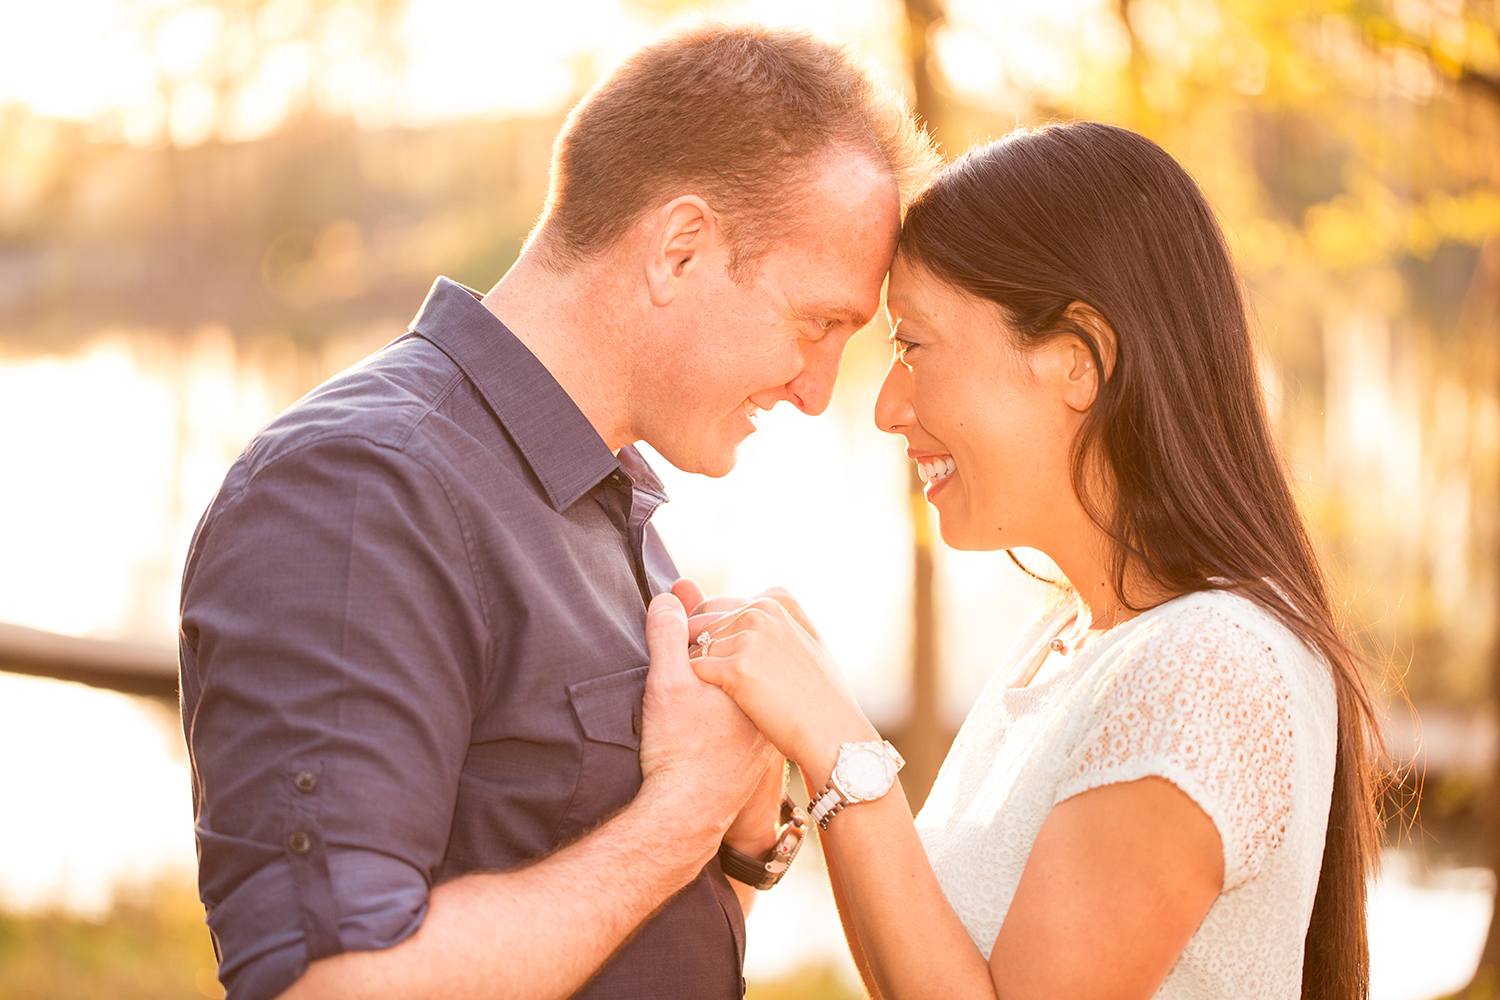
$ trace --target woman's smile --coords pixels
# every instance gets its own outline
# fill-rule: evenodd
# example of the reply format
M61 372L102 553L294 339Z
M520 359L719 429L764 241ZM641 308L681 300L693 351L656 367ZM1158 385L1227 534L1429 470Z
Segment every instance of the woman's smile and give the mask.
M913 456L920 480L926 485L925 495L929 502L947 483L956 471L957 467L953 458L949 455L928 455L926 456Z

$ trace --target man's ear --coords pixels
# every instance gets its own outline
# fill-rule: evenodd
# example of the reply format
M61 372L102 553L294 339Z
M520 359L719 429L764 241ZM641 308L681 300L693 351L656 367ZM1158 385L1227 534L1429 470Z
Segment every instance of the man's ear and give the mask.
M717 218L706 202L697 195L686 195L674 199L662 206L656 214L646 247L646 280L652 304L659 307L667 305L674 299L683 280L690 275L705 252L718 238Z
M1093 353L1078 335L1064 334L1062 348L1067 357L1064 387L1064 401L1077 412L1087 412L1097 397L1101 374L1096 371ZM1105 370L1102 374L1104 381L1111 377L1118 348L1117 337L1112 327L1097 310L1085 303L1075 301L1065 311L1064 316L1090 333L1101 357Z

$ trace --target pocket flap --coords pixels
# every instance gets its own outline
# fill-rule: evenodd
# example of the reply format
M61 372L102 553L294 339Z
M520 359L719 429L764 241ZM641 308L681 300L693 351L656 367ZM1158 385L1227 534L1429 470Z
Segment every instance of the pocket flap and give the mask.
M639 751L641 714L647 666L637 668L590 679L569 685L567 689L572 708L586 738L598 742L611 743Z

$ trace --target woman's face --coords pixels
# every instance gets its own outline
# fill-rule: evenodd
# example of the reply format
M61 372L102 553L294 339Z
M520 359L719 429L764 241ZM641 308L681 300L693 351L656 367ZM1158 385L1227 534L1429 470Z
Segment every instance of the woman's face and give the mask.
M956 549L989 550L1025 545L1052 552L1061 532L1075 531L1083 511L1070 482L1071 448L1093 396L1092 357L1076 338L1062 335L1022 354L997 305L943 283L899 255L890 273L886 302L897 353L877 399L874 418L883 431L902 435L926 485L925 496L937 508L942 539Z

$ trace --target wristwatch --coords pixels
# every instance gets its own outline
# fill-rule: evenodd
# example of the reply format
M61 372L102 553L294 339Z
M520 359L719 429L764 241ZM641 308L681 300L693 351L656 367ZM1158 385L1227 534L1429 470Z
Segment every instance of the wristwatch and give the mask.
M906 762L888 740L887 741L847 742L841 745L836 763L828 784L810 805L810 816L822 828L826 828L832 817L849 804L874 800L884 796L890 789L897 773Z
M751 857L722 842L718 852L720 866L725 875L759 890L768 890L780 881L799 851L808 827L807 814L785 793L782 798L777 842L770 851L758 858Z

